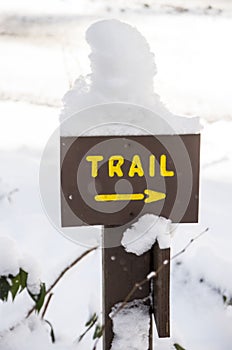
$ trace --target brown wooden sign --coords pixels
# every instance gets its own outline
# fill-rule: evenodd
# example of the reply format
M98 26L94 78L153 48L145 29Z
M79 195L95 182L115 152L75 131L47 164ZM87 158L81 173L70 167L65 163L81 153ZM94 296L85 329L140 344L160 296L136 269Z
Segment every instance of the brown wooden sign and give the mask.
M130 223L145 213L150 213L169 218L174 222L190 223L198 221L199 164L200 134L192 135L132 136L61 137L61 200L62 222L63 227L87 225L122 225Z
M105 326L105 331L103 335L103 350L110 350L113 337L112 324L109 314L115 304L123 301L137 282L145 279L150 271L155 271L163 264L164 260L170 260L170 249L159 249L157 242L151 250L139 257L134 254L128 254L120 244L124 230L145 213L149 213L170 218L174 223L183 222L198 222L199 165L200 135L193 135L130 136L61 137L60 145L61 153L61 208L62 226L67 227L87 225L104 225L103 238L103 254L102 258L103 266L103 322ZM157 330L159 337L170 337L169 299L170 265L168 264L158 275L156 279L151 281L133 294L129 300L140 299L150 301L150 321L149 350L153 350L152 333L152 314L154 314ZM151 292L153 297L150 299Z

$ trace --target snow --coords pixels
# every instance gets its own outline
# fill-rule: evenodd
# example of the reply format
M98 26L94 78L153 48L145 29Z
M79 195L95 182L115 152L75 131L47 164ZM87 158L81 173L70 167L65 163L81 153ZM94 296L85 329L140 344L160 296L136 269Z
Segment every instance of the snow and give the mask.
M19 271L18 251L15 242L7 237L2 236L2 238L0 235L0 276L7 276L11 274L15 276Z
M156 276L158 274L154 271L150 272L147 276L147 279L150 280Z
M64 106L61 116L61 132L62 136L78 136L80 133L80 124L84 123L85 127L101 124L119 123L120 129L108 125L95 129L95 136L98 129L98 134L102 135L107 133L112 135L120 133L124 135L131 132L125 124L125 123L137 126L142 126L151 133L158 134L183 134L200 132L199 118L186 118L177 116L168 111L161 102L159 96L154 92L153 79L156 72L156 66L154 61L154 57L146 40L137 29L130 25L117 20L112 19L97 22L89 27L86 34L86 39L91 48L91 52L89 56L91 65L91 73L84 78L82 77L77 80L74 86L63 98ZM98 115L100 111L91 109L82 115L74 115L81 110L100 104L119 103L120 102L139 106L137 111L134 105L134 113L131 112L127 106L124 112L118 111L114 114L111 113L118 107L114 104L110 108L106 106L101 109L100 119ZM141 106L153 112L153 118L144 115L141 111ZM144 130L140 129L140 133L144 134Z
M0 178L0 201L3 200L7 200L9 203L12 199L12 196L18 191L15 187L15 189L10 188L7 184L8 183L3 182Z
M175 347L173 345L173 339L171 338L157 338L155 341L154 345L154 349L163 350L175 350Z
M157 239L160 249L165 249L170 247L171 243L171 220L151 214L146 214L141 217L129 228L123 233L123 237L121 242L127 252L135 254L139 256L148 251L154 244Z
M123 309L116 313L121 304L117 304L112 310L110 316L113 322L113 326L114 338L112 343L111 350L139 350L148 348L149 340L150 317L149 310L149 306L145 304L144 300L135 300L132 302L128 303Z
M16 276L22 268L27 274L28 272L27 287L30 292L35 295L39 294L41 281L40 278L40 273L41 273L38 262L32 256L26 255L21 254L19 250L15 241L7 237L0 236L0 276L4 276L8 277L10 275Z
M56 126L58 126L57 113L57 109L52 107L40 106L35 107L34 105L24 102L0 101L0 122L6 127L0 128L0 144L1 150L11 151L17 149L21 151L25 155L30 155L36 159L36 156L41 153L48 139ZM6 179L2 179L0 183L0 188L7 189ZM14 187L9 190L15 189ZM1 182L4 182L3 186ZM43 126L46 125L46 128Z
M28 273L27 283L27 287L30 292L35 295L38 295L40 291L41 277L41 269L39 263L35 260L33 256L28 254L24 254L22 258L20 259L19 264L22 269Z
M61 270L86 249L64 239L49 222L41 207L39 196L38 176L40 157L47 139L58 125L58 115L62 96L78 75L90 73L88 60L89 48L84 39L85 30L94 22L103 18L117 18L136 27L148 41L157 63L158 72L154 81L155 89L169 109L179 115L200 116L205 120L202 135L200 217L200 225L181 225L176 231L171 243L172 254L178 253L199 231L210 226L209 232L191 246L171 268L171 324L172 341L192 350L231 350L232 337L231 306L223 302L222 293L231 296L231 224L232 166L231 70L232 52L230 43L232 26L232 2L224 0L196 0L192 1L178 0L149 0L150 8L145 8L142 2L130 0L74 1L22 1L9 0L1 2L0 24L1 28L1 56L0 103L0 163L1 193L8 193L12 190L19 189L12 196L11 202L0 196L0 234L15 240L20 251L27 251L40 262L41 278L49 286ZM52 322L57 338L57 343L51 344L48 326L35 326L35 331L31 332L27 324L9 333L5 331L22 320L32 304L23 292L13 302L0 303L0 350L56 349L61 350L73 349L73 342L83 330L90 312L101 307L101 258L99 250L68 273L57 287L45 317ZM75 349L91 349L93 342L89 336ZM181 12L175 6L187 7L188 12Z
M35 316L34 316L29 319L16 326L13 331L8 331L3 338L0 338L0 348L6 350L32 350L30 349L39 350L75 350L85 350L82 345L73 345L68 343L63 340L62 341L58 339L57 344L53 345L50 336L50 328L46 322L42 320Z
M172 281L172 296L171 300L172 304L172 315L175 315L175 321L172 325L172 332L178 340L178 343L182 345L185 349L197 349L201 350L205 349L220 350L220 349L227 350L231 349L231 333L232 329L231 324L231 319L227 311L227 306L223 303L222 296L213 288L207 287L205 283L201 283L193 278L191 273L188 268L185 272L174 265L173 273L175 277ZM194 271L194 266L192 266L192 271ZM220 259L218 263L222 264ZM185 264L183 260L183 267ZM229 267L224 266L225 269ZM207 263L210 264L211 260Z
M158 73L154 82L156 91L170 110L179 115L200 116L208 120L213 121L223 118L231 118L231 98L230 89L232 52L230 43L232 5L230 0L196 0L192 1L176 0L148 0L149 9L144 7L144 3L136 0L103 0L99 1L81 0L77 2L69 0L64 1L58 0L36 2L26 0L18 2L14 0L8 1L2 0L0 21L1 37L0 49L5 54L0 56L0 63L5 69L1 71L0 88L0 97L6 99L24 100L61 106L61 100L64 93L79 75L84 75L90 72L89 63L86 58L90 51L84 40L85 30L95 21L104 18L117 18L137 27L150 44L152 52L155 52ZM217 87L223 85L223 90ZM185 12L180 11L187 8Z

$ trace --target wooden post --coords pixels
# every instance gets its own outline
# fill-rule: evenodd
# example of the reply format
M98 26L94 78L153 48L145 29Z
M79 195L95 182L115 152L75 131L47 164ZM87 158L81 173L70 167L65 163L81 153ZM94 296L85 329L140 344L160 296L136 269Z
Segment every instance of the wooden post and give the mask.
M105 331L103 337L103 350L110 350L113 337L112 322L109 315L113 306L118 303L123 301L136 283L144 279L151 270L151 264L152 260L150 251L141 256L137 256L131 253L127 253L123 247L119 245L120 244L123 232L121 227L105 227L103 234L104 246L108 246L108 242L117 244L118 242L118 246L111 248L103 248L103 322L105 325ZM141 289L137 290L131 298L130 301L137 299L143 299L150 296L150 284L146 283ZM152 327L151 325L149 344L149 348L144 350L152 350Z
M157 276L154 280L153 285L153 301L154 315L156 323L157 330L159 337L163 338L164 337L170 337L170 264L168 263L164 268ZM157 242L152 249L153 253L153 271L156 271L163 263L166 260L170 261L170 249L160 249Z

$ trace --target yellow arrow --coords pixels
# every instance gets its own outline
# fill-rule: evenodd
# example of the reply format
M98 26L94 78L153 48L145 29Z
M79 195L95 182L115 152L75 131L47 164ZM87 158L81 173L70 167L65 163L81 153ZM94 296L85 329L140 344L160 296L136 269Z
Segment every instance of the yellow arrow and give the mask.
M145 193L131 194L105 194L97 195L95 196L95 200L100 202L113 201L122 201L141 200L145 199L144 200L145 203L149 203L161 200L166 198L166 194L164 193L147 189L143 192Z
M144 201L146 202L144 203L149 203L161 200L166 198L166 194L161 192L154 191L152 190L146 189L144 192L147 196Z

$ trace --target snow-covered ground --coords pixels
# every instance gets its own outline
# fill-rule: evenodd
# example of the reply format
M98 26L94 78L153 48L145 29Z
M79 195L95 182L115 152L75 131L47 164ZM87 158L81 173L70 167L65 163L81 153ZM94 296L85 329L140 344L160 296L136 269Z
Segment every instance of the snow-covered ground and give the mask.
M201 184L200 211L200 225L182 225L176 232L172 242L172 254L183 248L189 240L206 227L210 228L209 232L192 244L188 252L172 265L172 338L188 350L231 350L232 338L232 308L231 304L232 290L231 226L230 222L232 186L232 113L231 109L232 53L231 45L232 21L232 3L228 1L188 1L150 1L145 2L137 1L80 1L7 1L0 3L0 165L0 235L6 235L15 239L20 249L33 256L41 266L41 278L49 285L64 267L85 250L61 236L51 225L43 211L40 200L38 175L41 155L47 139L57 126L62 96L79 75L89 73L89 64L87 57L89 50L84 38L86 28L97 19L116 17L137 27L147 39L156 56L158 73L154 83L155 88L171 111L179 114L198 115L203 118ZM94 310L98 311L101 297L101 265L99 252L94 252L67 274L57 287L46 316L53 325L58 339L57 346L49 345L50 339L36 319L28 326L24 324L2 338L3 332L25 316L31 305L30 299L24 294L20 295L13 304L0 302L0 350L31 350L33 344L33 349L57 349L61 350L81 348L71 344L84 329L84 324ZM83 350L91 349L91 336L84 341ZM6 197L11 191L10 200Z
M198 1L171 0L165 1L158 1L123 0L119 1L107 0L98 1L94 0L66 1L57 0L43 1L38 2L26 0L20 1L1 1L0 26L1 39L0 50L4 53L0 57L0 64L3 69L0 76L0 98L5 99L24 100L38 103L60 106L63 95L79 74L84 74L90 71L86 57L89 52L89 48L84 39L85 31L90 24L99 19L117 17L137 27L147 39L156 55L156 61L159 68L155 84L156 91L161 95L163 100L172 111L179 114L199 115L210 120L216 120L222 118L231 118L231 95L230 82L232 78L231 68L232 54L231 41L232 23L231 19L232 9L232 4L230 0Z

